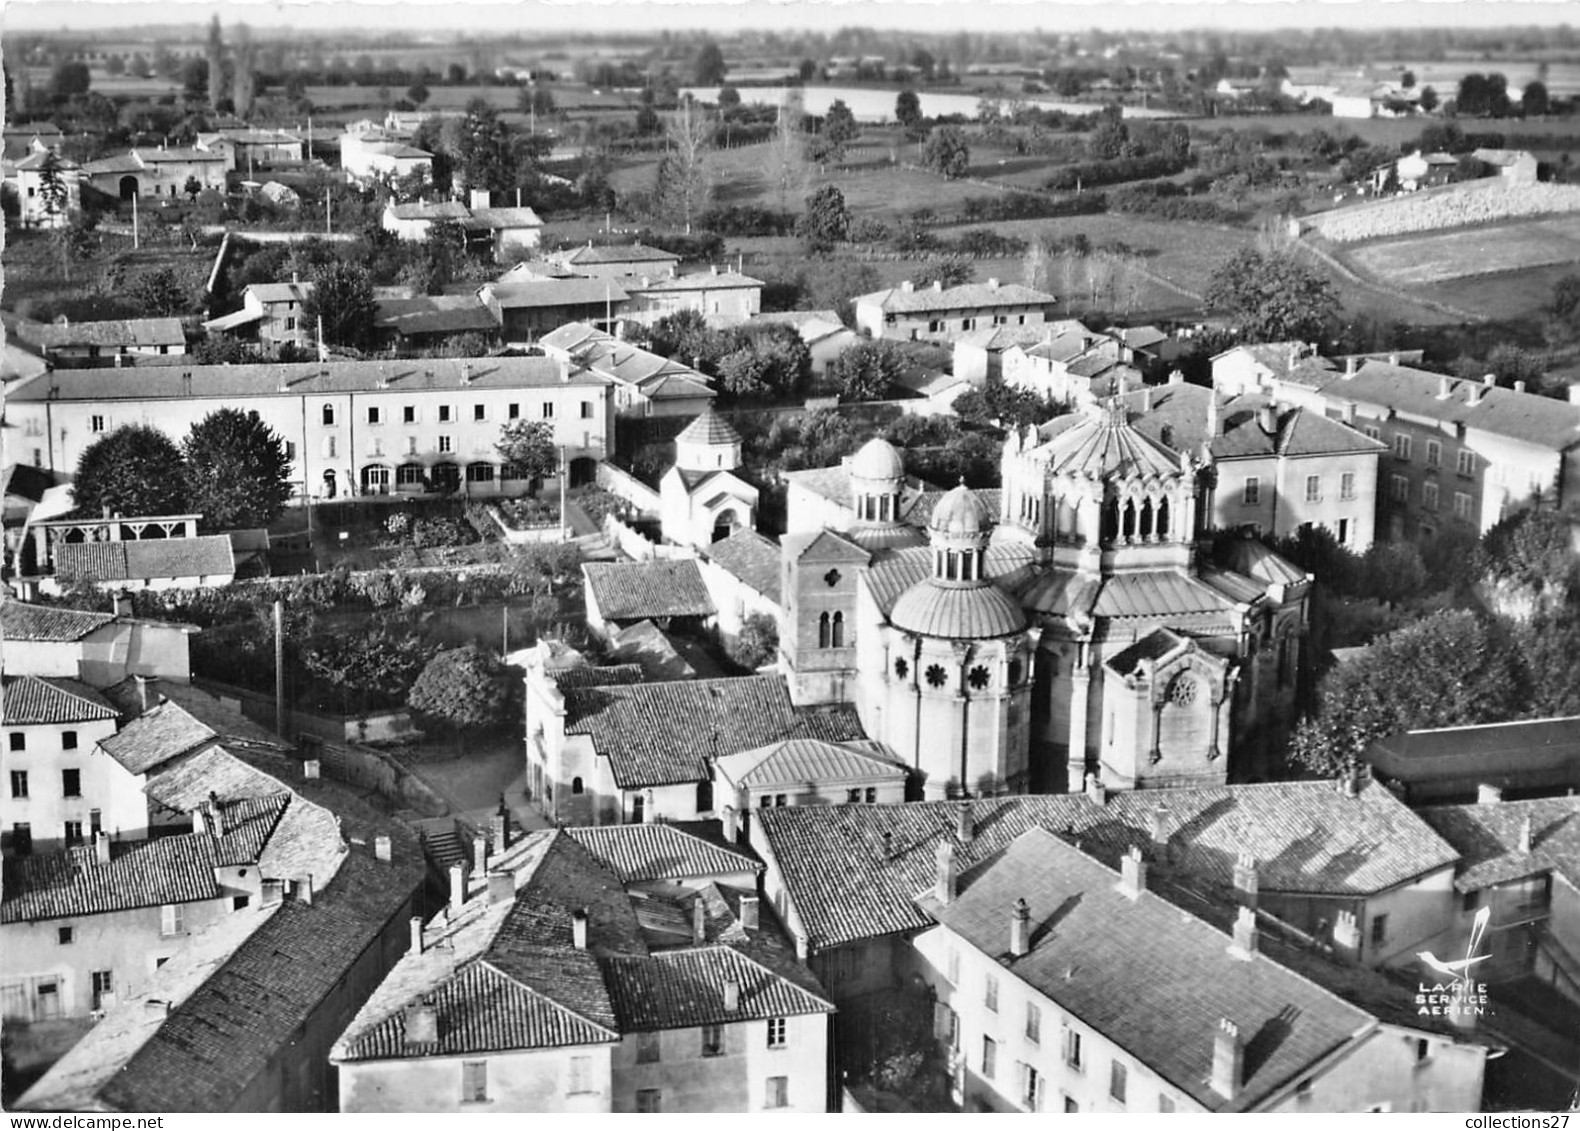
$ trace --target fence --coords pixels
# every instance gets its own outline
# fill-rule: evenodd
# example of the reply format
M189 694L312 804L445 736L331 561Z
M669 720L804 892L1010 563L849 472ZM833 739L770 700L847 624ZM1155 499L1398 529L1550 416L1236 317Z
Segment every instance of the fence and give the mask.
M292 735L309 735L316 739L333 742L385 741L412 737L416 734L409 713L404 710L373 712L357 715L330 716L293 707L287 713L287 725ZM219 697L237 702L244 716L272 730L276 723L276 700L273 695L247 688L211 680L194 680L196 685Z

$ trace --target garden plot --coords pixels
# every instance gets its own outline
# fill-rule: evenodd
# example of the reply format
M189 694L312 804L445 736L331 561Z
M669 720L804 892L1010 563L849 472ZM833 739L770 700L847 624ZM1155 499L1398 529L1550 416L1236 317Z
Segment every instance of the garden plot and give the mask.
M1580 261L1580 217L1562 217L1379 242L1348 252L1353 263L1379 280L1399 286L1425 286L1460 278L1535 268Z

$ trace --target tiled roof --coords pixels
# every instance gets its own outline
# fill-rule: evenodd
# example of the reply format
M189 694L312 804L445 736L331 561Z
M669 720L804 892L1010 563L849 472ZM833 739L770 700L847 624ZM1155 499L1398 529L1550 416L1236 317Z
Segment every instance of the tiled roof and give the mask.
M780 976L730 946L715 946L658 952L643 958L612 958L605 963L610 989L623 1031L633 1032L683 1028L835 1011L830 1001ZM725 1007L725 983L734 983L740 993L736 1010Z
M57 545L55 553L56 571L62 578L98 582L134 579L138 580L232 575L236 567L230 538L223 534L187 538L64 544Z
M630 297L619 283L600 278L570 278L503 282L491 285L495 299L503 309L542 308L564 306L585 306L610 302L624 302Z
M473 295L437 295L406 299L385 299L378 302L374 325L380 328L391 329L402 335L475 331L491 332L497 330L499 325L486 305Z
M534 227L542 227L542 219L529 207L481 207L472 210L472 217L494 231Z
M1473 891L1555 870L1573 882L1580 882L1580 797L1556 797L1529 800L1422 808L1418 813L1462 856L1455 880L1456 890ZM1528 825L1530 851L1524 851L1521 842Z
M1179 455L1149 437L1130 423L1126 414L1104 408L1056 420L1047 429L1048 439L1028 454L1051 474L1069 473L1085 476L1131 475L1145 477L1178 477L1184 473Z
M1138 617L1153 618L1175 615L1226 612L1234 605L1219 592L1196 577L1183 572L1161 570L1117 573L1103 579L1092 608L1093 614L1100 617Z
M742 528L731 535L712 544L704 551L707 557L720 567L777 605L781 596L780 563L780 547L759 532Z
M132 151L140 161L146 164L211 162L225 160L224 155L214 154L192 148L160 147L162 148L140 147Z
M654 559L640 562L584 563L582 567L589 597L595 602L604 620L634 620L680 616L715 616L717 612L695 559L668 560Z
M60 724L117 718L118 712L98 691L74 679L23 676L5 676L0 684L0 723L11 726Z
M1029 346L1045 340L1053 331L1045 323L1023 326L989 326L957 336L954 340L954 346L966 345L978 347L989 352L999 352L1015 346Z
M1414 730L1391 735L1373 742L1364 755L1378 773L1406 782L1457 780L1504 786L1534 771L1580 768L1580 716L1574 716L1459 727Z
M1580 442L1580 406L1531 393L1459 379L1373 360L1361 365L1353 376L1331 375L1318 392L1332 403L1352 401L1397 413L1465 427L1552 450L1566 450ZM1482 399L1475 405L1469 404L1471 393L1479 390ZM1449 387L1449 397L1439 397L1445 379Z
M999 638L1021 632L1026 628L1026 619L1019 603L1003 589L991 584L964 587L939 584L929 577L906 590L887 611L891 623L901 631L927 637L962 640Z
M402 221L429 221L446 220L463 221L471 217L471 212L466 205L454 201L432 202L418 202L388 205L388 210L395 219Z
M1168 655L1186 643L1186 639L1166 628L1158 628L1107 660L1105 665L1122 677L1135 673L1143 662L1156 661Z
M729 422L714 412L710 406L677 435L675 442L711 445L727 445L741 443L741 437Z
M586 265L621 263L678 263L681 257L669 252L637 243L630 245L581 246L569 251L554 253L549 257L569 264Z
M0 904L0 922L34 921L108 913L142 907L216 899L226 894L216 881L216 867L255 863L287 807L289 795L282 792L271 796L240 800L226 808L226 832L222 838L199 832L130 843L113 843L110 862L100 863L95 846L72 848L62 852L7 861L4 904Z
M616 784L622 789L700 781L708 776L707 760L799 735L838 741L865 738L858 721L848 712L798 712L792 705L784 678L776 674L738 678L667 682L566 690L566 733L591 735L596 750L610 759Z
M1015 839L999 859L964 877L958 896L948 904L927 903L942 924L1003 965L1009 975L1028 984L1211 1111L1247 1111L1354 1039L1371 1019L1363 1011L1260 954L1243 959L1229 954L1230 937L1150 891L1131 898L1119 890L1115 872L1044 830L1034 829ZM1221 1018L1236 1024L1249 1046L1237 1095L1228 1100L1212 1088L1215 1037ZM1031 949L1021 957L1009 956L1009 909L1022 898L1031 910ZM1276 1028L1277 1040L1260 1039Z
M888 615L904 593L932 576L933 562L931 550L925 545L892 549L876 556L866 574L866 582L881 612ZM1022 567L1035 559L1030 547L1009 543L989 545L985 560L985 567L988 577L1003 584Z
M855 744L837 744L813 739L797 738L726 756L718 760L718 772L742 788L763 788L778 785L801 785L884 779L904 779L907 770L891 759L875 752L856 748Z
M135 381L127 381L124 373L109 369L59 369L6 394L9 401L120 401L221 399L231 401L254 397L315 395L379 390L410 391L564 386L558 361L543 357L492 357L485 359L434 358L384 361L343 361L278 364L221 365L139 369ZM590 387L602 384L597 378L572 372L568 385Z
M616 633L610 640L609 659L640 666L645 679L657 681L695 678L698 672L681 654L676 645L652 620L644 619Z
M1241 576L1266 584L1298 585L1312 581L1312 576L1290 562L1259 539L1249 537L1229 540L1220 544L1217 564Z
M661 375L651 382L642 384L641 391L649 400L691 400L712 398L717 395L711 388L682 374L673 373Z
M565 831L583 846L592 856L614 872L623 883L707 877L762 870L761 862L665 824L637 824L571 828Z
M760 288L764 285L762 280L729 271L716 272L701 272L688 275L659 277L646 282L631 283L632 291L639 293L662 293L699 290Z
M946 289L919 288L912 290L894 288L856 297L853 301L856 305L877 305L886 311L913 313L929 311L987 308L1001 306L1049 305L1057 302L1057 296L1015 283L969 283Z
M1345 795L1328 782L1290 782L1194 789L1164 789L1109 794L1105 806L1081 795L1042 795L972 801L974 836L967 844L956 839L959 802L933 802L883 806L787 807L754 813L811 945L817 948L924 927L930 920L915 907L914 896L934 881L934 850L944 838L953 843L963 869L993 856L1030 827L1041 827L1080 841L1085 850L1111 865L1132 845L1149 847L1152 816L1159 807L1167 809L1171 868L1227 891L1232 885L1234 861L1241 852L1256 858L1262 890L1328 896L1359 896L1387 890L1455 862L1455 851L1383 786L1367 783L1356 796Z
M47 323L30 326L26 336L48 350L83 345L116 347L127 346L185 345L185 336L179 318L150 318L76 322L67 324Z
M279 303L302 303L314 293L315 285L310 282L293 282L260 283L250 284L245 290L264 305Z
M130 773L141 774L164 762L218 738L218 733L176 703L163 703L131 722L116 734L101 741L100 747Z
M1215 391L1183 383L1132 391L1124 397L1134 428L1159 444L1185 454L1193 454L1206 442L1216 459L1267 457L1274 454L1289 456L1324 455L1354 452L1382 452L1387 446L1336 420L1303 409L1279 409L1275 431L1271 436L1261 428L1259 410L1269 403L1265 397L1250 395L1219 402L1223 435L1212 436L1208 424L1208 405ZM1150 410L1142 412L1142 405L1150 400Z
M548 676L560 690L616 685L627 685L643 682L643 672L639 664L630 663L604 666L580 665L547 672Z

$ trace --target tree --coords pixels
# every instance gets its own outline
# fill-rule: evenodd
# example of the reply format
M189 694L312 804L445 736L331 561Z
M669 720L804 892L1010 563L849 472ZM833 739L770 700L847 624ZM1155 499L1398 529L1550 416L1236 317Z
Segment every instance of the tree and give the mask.
M777 654L778 646L778 631L775 619L763 613L752 613L745 618L737 638L728 645L727 650L730 657L737 665L750 671L754 671L773 661Z
M505 672L496 657L475 645L466 646L439 652L426 663L407 696L407 703L414 710L456 728L458 740L466 731L490 727L505 722L510 695Z
M121 54L112 54L105 60L105 69L106 73L112 76L118 76L124 74L126 70L126 60Z
M1204 306L1225 311L1238 320L1244 339L1255 342L1308 341L1321 339L1336 320L1340 305L1332 284L1287 254L1271 253L1244 247L1211 274L1203 298Z
M924 120L921 112L919 97L914 90L906 89L899 92L896 98L895 116L897 121L908 133L913 135L918 131Z
M796 233L810 252L826 252L836 244L849 240L852 217L841 190L835 185L829 184L821 187L805 199L805 210L797 220Z
M940 259L929 260L912 275L913 286L918 290L930 287L935 283L939 283L946 288L951 288L971 282L974 276L974 268L970 262L957 256L947 256Z
M852 345L836 358L828 368L828 376L839 392L841 399L847 401L867 401L883 399L905 370L904 358L892 343L880 341L861 341Z
M1551 308L1553 314L1561 318L1570 318L1580 311L1580 274L1570 273L1562 277L1554 284Z
M715 86L723 83L727 71L727 67L721 50L715 42L708 40L703 43L695 59L693 71L695 83L700 86Z
M1408 69L1402 72L1400 79L1400 89L1407 90L1413 89L1416 83L1416 76L1414 72Z
M934 131L929 138L923 150L923 164L940 173L948 180L965 175L969 168L970 154L964 133L956 126L946 126Z
M435 653L434 647L426 643L421 635L394 623L380 621L361 631L332 633L314 638L300 652L301 664L312 676L342 695L342 708L354 706L348 699L360 700L355 706L381 706L403 702Z
M181 315L186 312L191 304L191 297L179 274L171 267L165 266L140 275L127 289L128 297L142 308L147 317L168 317Z
M180 72L183 97L190 102L200 101L206 98L209 85L209 62L202 58L191 58L184 63Z
M281 437L255 412L226 407L213 411L193 426L182 444L189 505L202 516L205 529L213 530L266 527L281 515L292 494L292 464Z
M469 103L466 114L459 124L455 139L453 176L458 182L457 189L480 189L492 192L507 192L519 183L517 154L510 129L484 100L478 98Z
M64 174L61 158L56 150L50 149L45 154L39 166L39 199L46 217L45 226L53 227L59 224L67 209L69 193Z
M502 427L500 440L495 444L495 449L506 462L520 468L520 473L534 484L534 493L538 482L555 474L559 465L560 452L555 444L553 426L547 421L531 421L523 419L508 423Z
M836 99L830 107L823 120L822 127L816 138L815 158L821 165L831 161L837 163L843 160L848 145L859 136L859 127L852 112L843 100Z
M77 466L73 497L79 514L97 515L105 510L130 516L145 516L189 513L184 461L180 451L164 432L149 425L126 425L101 437L82 452Z
M554 113L556 105L551 91L534 84L522 87L518 95L518 111L533 115L548 115Z
M1470 611L1444 610L1386 636L1359 659L1332 669L1319 684L1316 711L1302 719L1292 740L1291 756L1310 771L1333 776L1357 766L1364 751L1373 741L1407 729L1471 725L1510 718L1518 708L1518 663L1507 645Z
M61 100L86 94L90 90L91 76L88 64L78 61L67 61L57 65L51 74L50 89L55 98Z
M131 77L142 79L150 76L151 70L148 60L141 52L135 52L127 65L127 72Z
M734 86L726 85L719 89L716 103L722 113L728 115L742 106L742 100L739 92Z
M1438 107L1440 100L1435 88L1431 86L1427 86L1421 89L1418 99L1418 105L1423 112L1430 113Z
M419 79L408 87L406 94L407 99L415 105L420 106L428 101L430 94L429 88L423 80Z
M790 197L804 190L807 177L807 166L803 128L805 116L800 91L788 91L779 108L774 132L769 141L768 175L778 189L780 212L788 211Z
M366 268L349 260L335 259L313 269L308 277L314 288L302 303L303 316L312 327L321 319L323 342L361 349L371 341L377 309L372 281Z
M1544 116L1550 112L1550 98L1547 86L1541 81L1534 80L1525 86L1522 92L1521 105L1522 114L1526 116Z
M669 116L666 132L666 151L659 164L655 189L655 203L660 215L689 235L695 218L709 204L713 189L710 161L713 127L705 112L688 100Z

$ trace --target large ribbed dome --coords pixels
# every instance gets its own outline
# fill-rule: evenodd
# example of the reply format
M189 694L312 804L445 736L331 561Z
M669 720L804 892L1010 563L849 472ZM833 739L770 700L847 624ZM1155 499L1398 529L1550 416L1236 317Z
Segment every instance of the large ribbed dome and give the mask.
M947 535L966 535L988 532L994 523L994 515L984 502L972 491L962 483L945 494L934 507L928 525L930 530Z
M905 478L905 469L901 455L893 445L881 438L875 437L862 446L852 458L848 470L852 477L868 480L892 480Z
M898 598L890 615L890 623L900 630L922 636L949 639L988 639L1006 636L1025 630L1027 622L1018 602L1006 592L992 585L968 588L939 586L928 580L916 584Z

